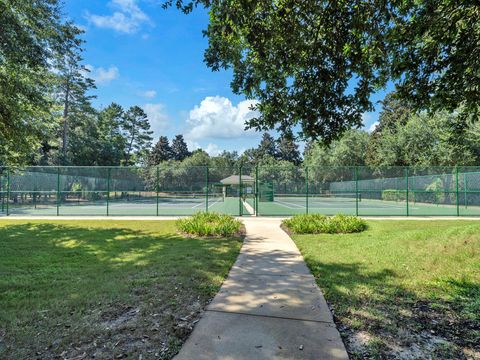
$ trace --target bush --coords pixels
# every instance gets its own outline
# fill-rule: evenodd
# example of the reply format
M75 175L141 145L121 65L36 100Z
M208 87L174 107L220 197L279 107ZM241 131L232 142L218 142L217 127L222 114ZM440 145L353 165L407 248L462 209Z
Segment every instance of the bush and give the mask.
M402 190L388 189L382 191L382 200L387 201L405 201L406 199L406 191Z
M306 215L296 215L291 218L285 220L281 223L288 228L292 232L296 234L311 234L326 233L330 234L339 233L350 233L361 232L367 229L367 225L366 221L358 217L354 216L336 215L332 217L328 217L324 215L316 214L310 214Z
M231 236L239 233L242 223L231 216L214 213L199 212L190 217L176 220L176 225L179 231L187 234L201 236Z

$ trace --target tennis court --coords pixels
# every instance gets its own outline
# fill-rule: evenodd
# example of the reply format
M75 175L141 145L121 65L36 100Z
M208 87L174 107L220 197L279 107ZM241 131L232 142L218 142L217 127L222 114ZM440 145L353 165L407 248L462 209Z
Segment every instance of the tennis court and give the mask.
M287 216L296 214L315 213L329 215L340 214L366 216L473 216L480 215L480 206L459 206L457 215L457 206L431 203L423 203L411 201L393 201L369 199L362 199L360 195L357 202L355 193L351 194L338 194L334 195L314 194L309 194L308 197L303 194L277 194L272 202L259 202L258 207L258 211L259 215L272 216Z
M115 198L91 201L78 200L74 198L69 199L64 197L59 204L54 195L47 197L47 201L37 198L34 204L32 198L25 197L23 203L9 204L9 216L125 216L161 216L190 215L200 211L211 211L234 215L246 215L250 214L243 204L241 210L238 198L224 198L220 196L212 196L207 198L203 195L177 195L167 194L156 196L155 194L147 196L143 194L134 196L124 196L115 200ZM7 212L4 205L3 213Z
M335 214L346 214L366 216L480 216L480 167L440 167L418 168L394 167L373 168L365 167L246 166L238 167L181 166L168 164L149 168L135 167L29 167L21 169L0 168L0 216L161 216L190 215L199 211L213 211L238 216L287 216L306 213Z

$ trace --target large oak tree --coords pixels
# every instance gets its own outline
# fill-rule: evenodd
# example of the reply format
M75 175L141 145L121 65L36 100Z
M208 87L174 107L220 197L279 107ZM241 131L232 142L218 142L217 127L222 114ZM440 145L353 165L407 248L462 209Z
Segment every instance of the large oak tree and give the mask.
M188 13L197 5L207 6L210 14L210 22L205 33L209 41L204 60L214 71L230 67L233 71L232 90L260 101L256 106L261 115L248 121L248 127L264 130L276 128L282 131L298 126L305 137L319 138L328 143L349 128L362 126L362 113L372 110L370 95L391 80L398 86L398 96L409 101L415 110L453 110L461 106L464 114L474 118L478 116L480 94L480 5L474 1L434 0L354 0L344 1L312 0L246 1L196 0L192 1L168 0L164 6L174 5Z

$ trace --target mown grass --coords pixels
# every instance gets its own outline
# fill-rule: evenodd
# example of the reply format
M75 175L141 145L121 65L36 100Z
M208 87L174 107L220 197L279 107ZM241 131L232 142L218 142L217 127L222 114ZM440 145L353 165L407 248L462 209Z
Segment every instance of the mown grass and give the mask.
M319 214L302 214L300 215L296 215L290 218L283 220L282 223L290 232L297 234L314 234L325 233L329 234L344 233L355 233L364 231L367 227L367 222L363 219L356 216L339 215L331 216L327 216Z
M192 216L185 218L181 218L176 221L176 225L179 230L180 231L185 234L200 236L232 236L239 233L242 224L232 216L213 212L198 212Z
M174 221L22 221L6 220L0 223L0 359L93 357L110 359L116 357L168 359L174 355L202 307L216 293L234 261L241 246L241 238L186 238L176 234Z
M337 323L353 358L392 358L471 359L480 357L480 221L368 221L368 230L355 234L292 235L334 312Z

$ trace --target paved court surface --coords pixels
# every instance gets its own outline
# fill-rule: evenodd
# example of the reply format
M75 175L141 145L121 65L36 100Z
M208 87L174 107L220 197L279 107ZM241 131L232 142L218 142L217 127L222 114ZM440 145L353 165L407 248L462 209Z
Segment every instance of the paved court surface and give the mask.
M294 242L280 229L280 219L244 219L247 231L247 236L240 254L227 279L175 359L182 360L223 359L227 360L254 359L349 359L325 300Z

